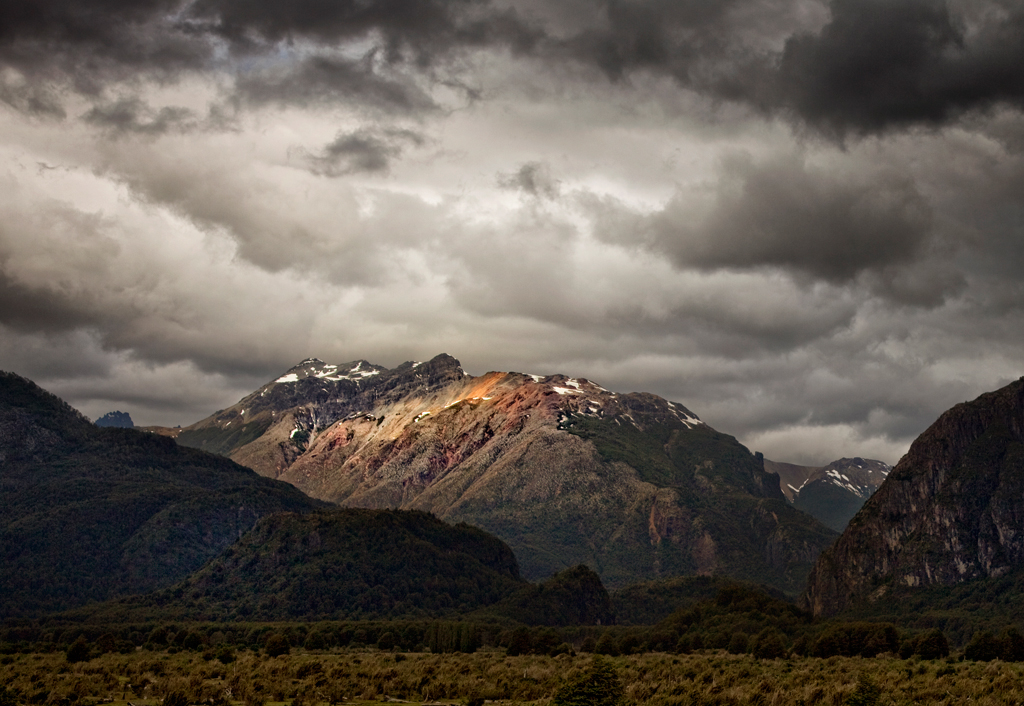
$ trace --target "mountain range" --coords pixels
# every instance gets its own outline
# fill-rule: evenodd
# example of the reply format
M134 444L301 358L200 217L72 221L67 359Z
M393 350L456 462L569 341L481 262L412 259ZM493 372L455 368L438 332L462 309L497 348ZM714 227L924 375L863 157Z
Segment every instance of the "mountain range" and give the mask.
M839 532L843 531L849 522L866 501L881 485L891 470L891 466L880 461L856 457L839 459L824 466L812 467L765 460L765 469L780 475L780 487L785 496L799 509L815 517L826 525Z
M711 428L684 406L647 393L617 394L583 378L500 372L471 377L452 356L440 355L424 363L411 362L389 369L360 360L337 366L308 358L230 407L183 429L153 429L185 445L223 454L265 476L289 482L311 496L348 507L414 509L430 512L448 521L471 523L494 534L513 547L524 577L534 581L581 563L593 567L610 588L646 579L686 574L720 574L766 583L793 594L800 590L814 559L837 535L786 501L776 475L765 470L763 460L731 437Z

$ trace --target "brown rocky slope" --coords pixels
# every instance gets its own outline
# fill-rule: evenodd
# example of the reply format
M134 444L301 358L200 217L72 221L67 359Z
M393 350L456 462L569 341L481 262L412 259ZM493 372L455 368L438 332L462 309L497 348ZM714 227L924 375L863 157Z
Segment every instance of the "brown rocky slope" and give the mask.
M998 577L1024 564L1024 378L999 390L953 407L925 431L851 522L839 540L818 559L801 601L817 615L832 615L859 602L877 600L898 588L954 584L981 577Z
M408 363L391 370L360 361L334 367L310 358L232 407L183 430L163 430L183 443L221 452L265 475L290 482L312 496L352 507L416 509L432 512L449 521L467 521L497 535L514 549L525 577L536 580L577 564L591 565L610 586L681 574L724 574L768 583L794 593L800 588L815 557L836 535L785 501L776 475L765 472L762 460L730 437L711 429L683 406L649 394L616 394L584 379L492 372L476 378L465 373L456 359L443 355L423 364Z

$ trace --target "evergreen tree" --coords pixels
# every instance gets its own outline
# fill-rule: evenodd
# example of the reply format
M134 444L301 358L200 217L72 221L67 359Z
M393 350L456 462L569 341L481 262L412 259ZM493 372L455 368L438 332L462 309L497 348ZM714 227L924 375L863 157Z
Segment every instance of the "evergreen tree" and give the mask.
M615 706L623 700L623 686L612 664L607 660L600 657L595 657L589 668L561 687L553 697L552 706Z
M90 649L88 644L83 636L79 636L68 648L66 652L66 660L71 663L86 661L90 659Z

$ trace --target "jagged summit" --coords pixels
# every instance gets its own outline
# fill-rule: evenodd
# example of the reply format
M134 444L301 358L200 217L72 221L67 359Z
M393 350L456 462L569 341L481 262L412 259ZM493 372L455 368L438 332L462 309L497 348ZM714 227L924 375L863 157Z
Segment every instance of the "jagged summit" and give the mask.
M331 381L349 380L354 381L360 381L379 374L386 369L379 366L375 366L364 360L357 361L340 365L328 364L317 358L308 358L291 368L282 375L274 380L271 385L297 382L309 378L325 379Z
M803 602L818 615L831 615L863 600L876 600L899 588L953 584L977 578L1001 576L1024 565L1024 419L1024 378L1005 387L951 408L914 441L910 449L852 521L835 545L822 555L812 572Z

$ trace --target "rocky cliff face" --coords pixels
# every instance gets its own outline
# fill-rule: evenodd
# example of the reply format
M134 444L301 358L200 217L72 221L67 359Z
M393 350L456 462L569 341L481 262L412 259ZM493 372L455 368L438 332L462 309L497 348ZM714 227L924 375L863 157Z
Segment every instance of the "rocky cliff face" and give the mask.
M978 577L997 577L1024 563L1024 378L1006 387L950 409L915 441L910 450L853 520L836 544L819 557L802 600L817 615L831 615L860 600L879 600L896 586L950 585Z
M476 378L465 373L456 359L443 355L424 363L406 363L392 371L360 361L334 367L309 359L226 410L181 431L165 430L183 443L221 452L265 475L290 482L315 497L354 507L418 509L480 526L513 546L525 577L536 580L577 564L589 564L611 585L683 573L722 573L769 582L791 591L798 590L815 556L835 535L786 504L775 475L765 472L762 461L730 437L710 428L683 406L649 394L615 394L586 379L493 372Z

